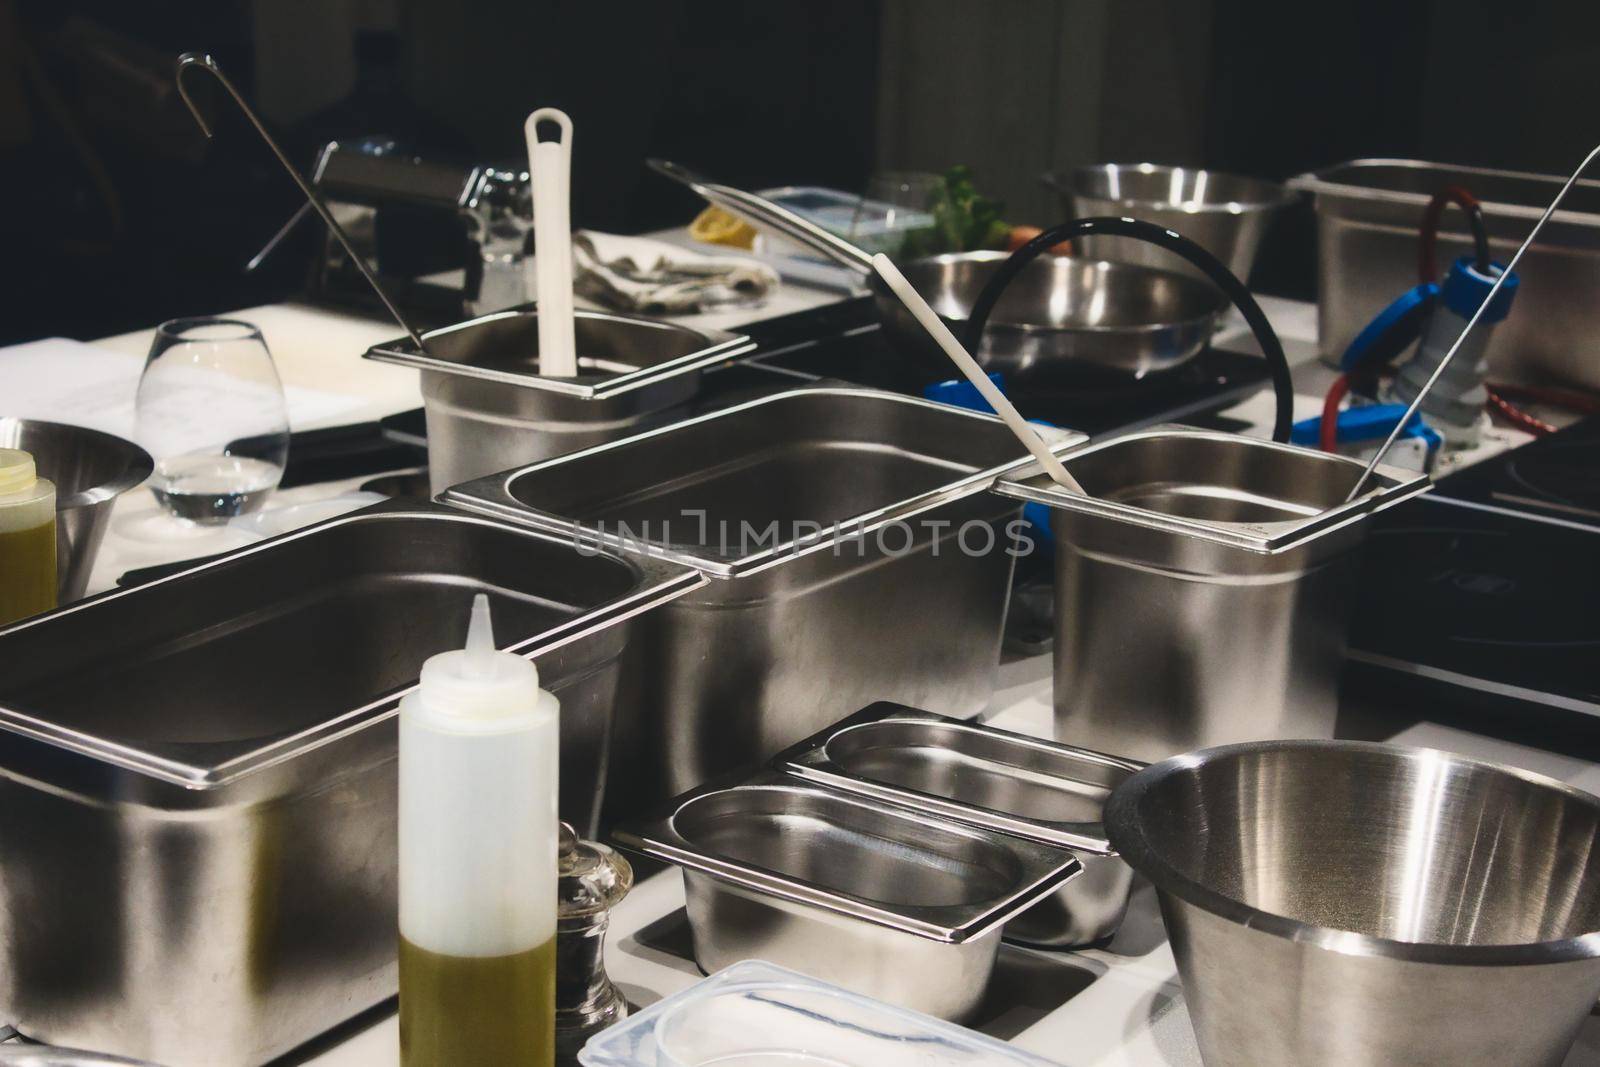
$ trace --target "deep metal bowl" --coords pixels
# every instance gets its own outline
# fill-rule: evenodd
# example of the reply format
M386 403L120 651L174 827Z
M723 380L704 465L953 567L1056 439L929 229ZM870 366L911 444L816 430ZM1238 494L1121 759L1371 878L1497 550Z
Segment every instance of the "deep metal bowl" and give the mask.
M0 417L0 447L21 449L32 454L40 476L54 483L57 491L57 539L58 601L65 604L83 597L97 553L109 523L113 503L120 494L141 484L153 471L153 459L136 444L110 434L71 425L12 417Z
M1068 257L1044 256L1031 262L1004 292L988 324L976 356L987 370L1002 372L1008 383L1038 387L1071 384L1086 367L1110 369L1137 377L1178 366L1202 351L1228 301L1212 285L1172 272L1134 265ZM983 288L1010 255L998 250L931 256L904 265L905 276L961 337L971 310ZM901 304L880 301L880 312L894 316L898 327L907 334L921 330Z
M1273 212L1293 202L1297 194L1276 182L1214 171L1142 163L1091 165L1060 174L1046 174L1043 180L1058 192L1064 217L1129 216L1170 228L1201 245L1228 266L1238 278L1247 282L1259 243ZM1155 246L1124 238L1099 236L1082 239L1075 248L1076 254L1174 270L1200 277L1188 264Z
M1155 764L1118 787L1105 810L1109 841L1157 888L1203 1057L1208 1067L1265 1063L1342 1064L1558 1065L1600 993L1600 800L1552 779L1433 750L1354 742L1282 741L1217 747Z

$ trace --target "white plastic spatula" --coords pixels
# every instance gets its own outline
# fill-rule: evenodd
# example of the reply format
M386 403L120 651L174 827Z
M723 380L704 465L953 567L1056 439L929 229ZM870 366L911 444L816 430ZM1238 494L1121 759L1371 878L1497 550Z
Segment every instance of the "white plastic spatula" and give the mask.
M571 377L577 374L573 313L573 278L570 213L570 174L572 123L567 114L555 108L542 108L530 113L525 123L532 189L535 242L537 315L539 338L539 367L541 376ZM538 127L545 121L559 126L560 138L554 141L540 141Z
M985 374L980 366L954 336L945 324L886 255L879 253L872 257L874 269L945 353L952 360L1056 483L1073 492L1087 496L1086 492L1058 460L1034 426L1029 423Z

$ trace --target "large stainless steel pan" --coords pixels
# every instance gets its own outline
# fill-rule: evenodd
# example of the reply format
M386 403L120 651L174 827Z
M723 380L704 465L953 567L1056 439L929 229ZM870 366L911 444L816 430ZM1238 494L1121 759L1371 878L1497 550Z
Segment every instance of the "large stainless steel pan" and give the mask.
M1463 186L1481 201L1493 256L1506 261L1524 239L1565 180L1562 176L1480 168L1402 159L1358 159L1294 177L1288 186L1313 194L1317 221L1318 333L1322 357L1334 365L1362 328L1397 295L1416 283L1417 239L1424 207L1435 192L1449 185ZM1515 312L1499 325L1485 345L1491 371L1513 379L1549 376L1589 389L1600 389L1600 361L1593 358L1593 341L1600 315L1592 295L1600 284L1600 181L1581 180L1517 267L1522 283ZM1438 233L1437 254L1442 264L1472 250L1472 238L1458 213L1447 212Z
M490 594L502 645L538 663L542 683L561 698L562 812L591 834L608 774L614 710L634 669L625 658L635 615L700 584L692 570L577 547L547 535L430 505L387 504L325 522L136 588L116 591L0 631L0 975L0 1017L33 1039L150 1059L172 1067L249 1067L266 1062L395 993L395 707L428 655L457 644L474 591Z
M1088 366L1137 376L1181 365L1202 350L1228 300L1205 281L1145 266L1048 256L1030 263L1000 302L983 335L975 356L986 369L1002 373L1011 384L1037 386L1067 378ZM760 228L801 243L842 266L862 274L872 292L884 330L898 349L939 376L950 376L950 363L893 293L878 278L865 251L761 196L703 179L675 163L651 159L649 166ZM904 275L960 336L965 336L967 317L983 288L1008 257L1002 252L986 250L922 258L902 265Z
M990 700L1014 561L1011 526L1021 506L997 507L985 491L1001 473L1016 473L1032 461L999 419L919 399L861 389L817 387L770 395L656 430L452 488L441 499L458 507L552 531L570 543L688 564L712 580L652 619L642 619L636 647L653 671L638 699L619 706L605 806L619 816L633 816L660 800L777 753L876 699L886 699L954 716L972 716Z

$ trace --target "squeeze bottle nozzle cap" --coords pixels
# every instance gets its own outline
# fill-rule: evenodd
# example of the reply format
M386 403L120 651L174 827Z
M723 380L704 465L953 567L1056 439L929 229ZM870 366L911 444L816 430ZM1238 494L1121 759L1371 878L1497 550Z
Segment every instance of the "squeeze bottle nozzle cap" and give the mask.
M469 676L486 681L494 677L496 665L496 650L489 601L486 594L479 593L474 597L465 648L465 665Z
M539 698L539 678L536 666L522 656L496 650L489 600L485 593L475 595L464 649L440 653L429 658L421 670L419 698L440 713L482 719L491 719L519 712L533 705Z
M33 488L37 480L35 460L31 454L23 450L7 448L0 448L0 496L23 492Z

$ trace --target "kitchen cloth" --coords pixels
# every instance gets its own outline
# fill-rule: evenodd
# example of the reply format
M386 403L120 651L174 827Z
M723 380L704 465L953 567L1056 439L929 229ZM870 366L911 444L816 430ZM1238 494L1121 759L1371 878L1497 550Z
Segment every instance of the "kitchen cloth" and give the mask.
M770 266L744 257L705 254L663 241L578 230L573 237L575 275L574 288L581 295L619 310L653 314L694 312L728 304L757 302L780 283L779 275Z

